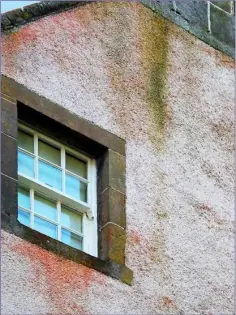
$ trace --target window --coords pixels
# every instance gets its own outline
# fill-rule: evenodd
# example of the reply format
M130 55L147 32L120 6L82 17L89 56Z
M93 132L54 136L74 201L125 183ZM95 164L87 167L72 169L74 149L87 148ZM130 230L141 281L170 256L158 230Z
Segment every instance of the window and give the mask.
M125 182L126 164L125 159L126 145L124 140L102 128L72 113L61 106L46 99L6 76L2 76L1 121L2 125L1 138L2 159L1 163L2 215L2 229L44 249L83 265L96 270L130 285L134 274L125 264L126 226L125 206L126 202L126 186Z
M94 256L97 256L97 244L96 203L96 171L95 160L87 157L76 151L22 124L19 123L18 137L18 220L23 224L42 233Z

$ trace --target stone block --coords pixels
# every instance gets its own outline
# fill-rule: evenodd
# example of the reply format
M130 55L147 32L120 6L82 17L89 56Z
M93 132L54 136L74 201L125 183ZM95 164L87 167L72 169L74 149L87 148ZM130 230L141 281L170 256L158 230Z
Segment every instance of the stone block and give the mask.
M103 227L107 222L112 222L124 228L126 227L125 208L125 195L111 188L107 188L101 195L99 199L98 211L99 223L99 228Z
M120 280L125 283L129 285L133 284L132 283L133 277L133 271L128 268L125 266L121 266L120 273Z
M228 45L233 46L234 46L235 40L235 22L234 17L212 5L211 5L210 9L211 29L212 35L220 41Z
M1 211L7 214L15 215L17 218L18 207L17 194L18 186L18 182L15 180L2 174L1 177Z
M211 1L212 3L220 8L225 11L229 13L232 13L233 9L233 4L234 6L233 2L235 1Z
M17 140L2 133L1 134L1 169L2 173L6 175L15 179L17 179L17 144Z
M16 103L14 103L3 98L1 98L1 122L2 132L12 137L17 138L17 130L18 126L17 119L17 107Z
M104 227L100 233L99 238L99 257L104 260L108 260L119 263L120 264L124 264L125 262L125 252L126 234L125 230L117 226L112 224L108 224L108 225Z
M204 1L191 1L187 2L183 1L176 1L176 11L179 15L190 23L197 26L202 28L207 31L208 29L207 8L207 3Z
M126 183L125 185L126 177L126 164L125 157L109 149L102 158L100 162L98 164L98 191L100 195L105 189L109 187L119 191L120 192L124 194L126 193Z

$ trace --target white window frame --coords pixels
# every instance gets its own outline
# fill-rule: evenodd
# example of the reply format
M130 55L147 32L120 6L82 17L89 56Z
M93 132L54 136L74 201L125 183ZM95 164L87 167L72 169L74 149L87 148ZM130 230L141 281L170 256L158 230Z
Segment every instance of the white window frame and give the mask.
M18 177L19 187L30 189L31 207L31 217L33 216L33 205L32 200L34 192L47 198L57 201L57 213L60 213L61 205L62 204L72 209L82 215L82 233L76 232L77 235L81 235L83 238L83 251L93 256L98 257L98 253L97 216L97 203L96 163L95 159L90 158L71 148L31 128L20 122L17 128L32 135L34 140L34 154L31 153L23 149L18 147L18 151L24 152L34 157L34 168L35 178L29 177L19 172L18 173ZM38 162L39 158L38 153L38 140L41 139L59 149L60 149L61 159L61 166L56 165L40 157L41 160L62 170L62 191L56 189L48 186L38 180ZM65 193L65 172L72 174L78 178L83 182L87 183L87 202L74 199ZM82 160L87 162L87 180L65 169L65 151ZM61 230L60 222L57 223L58 230ZM60 231L58 234L58 240L62 239ZM32 217L30 227L33 228L33 220ZM19 207L23 210L29 213L25 208ZM43 219L52 223L50 219L48 220L43 217ZM75 232L72 229L71 232ZM70 231L67 227L66 229Z

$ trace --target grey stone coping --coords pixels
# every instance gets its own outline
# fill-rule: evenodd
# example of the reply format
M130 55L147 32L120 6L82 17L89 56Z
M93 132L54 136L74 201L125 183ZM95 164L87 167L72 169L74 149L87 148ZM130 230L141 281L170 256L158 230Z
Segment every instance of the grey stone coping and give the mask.
M32 21L36 20L44 16L52 14L56 12L64 11L72 8L76 6L81 6L86 4L90 1L41 1L41 2L33 4L1 14L1 25L2 31L8 31Z
M222 9L221 6L217 6L217 1L210 2L210 11L208 12L209 9L206 1L168 1L170 2L153 0L137 0L136 2L140 2L154 11L176 24L203 41L233 58L235 57L235 20L233 15L229 13L229 10ZM13 31L22 25L40 18L44 16L63 11L68 10L77 6L81 6L96 1L90 0L92 1L45 1L27 6L21 9L12 10L1 15L1 26L4 33L11 31Z

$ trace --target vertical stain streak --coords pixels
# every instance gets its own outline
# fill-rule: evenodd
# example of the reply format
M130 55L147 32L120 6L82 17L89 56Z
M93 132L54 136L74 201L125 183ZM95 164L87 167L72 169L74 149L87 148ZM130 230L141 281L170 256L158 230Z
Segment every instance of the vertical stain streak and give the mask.
M146 97L147 102L150 104L156 129L156 135L155 139L150 139L159 146L163 143L163 139L165 124L168 118L167 99L168 78L167 75L168 71L167 67L168 53L168 35L169 29L167 21L153 12L152 18L140 15L140 33L142 46L143 70L145 72L148 79L148 85Z

